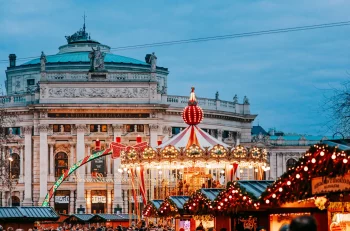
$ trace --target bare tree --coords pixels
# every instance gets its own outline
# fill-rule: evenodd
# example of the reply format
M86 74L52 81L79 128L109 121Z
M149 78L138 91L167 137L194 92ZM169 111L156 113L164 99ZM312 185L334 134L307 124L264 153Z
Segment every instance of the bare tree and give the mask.
M335 133L339 133L346 137L350 136L350 79L349 81L344 82L340 88L335 88L331 89L331 94L325 95L325 103L322 108L329 116L328 126L331 130L331 131Z

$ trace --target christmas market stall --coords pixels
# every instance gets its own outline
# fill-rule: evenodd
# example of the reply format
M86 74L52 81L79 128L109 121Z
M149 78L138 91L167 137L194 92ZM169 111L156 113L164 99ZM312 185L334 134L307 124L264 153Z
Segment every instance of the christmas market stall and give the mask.
M123 227L128 227L132 226L132 224L136 225L137 216L132 214L71 214L65 221L67 224L72 226L77 225L81 225L87 227L96 227L101 226L117 228L120 224Z
M199 190L198 190L190 196L189 200L184 204L184 208L187 214L191 214L193 219L195 223L195 227L197 227L201 224L206 230L215 226L214 222L218 220L220 224L220 217L215 217L213 213L215 212L213 208L212 203L215 199L224 189L208 188L204 188Z
M195 225L194 221L191 220L191 216L185 213L184 206L184 204L188 201L189 197L187 196L168 196L161 205L158 212L159 216L163 218L163 219L160 223L161 225L175 228L175 230L180 230L178 229L183 228L185 230L193 230L195 229Z
M311 214L316 218L319 225L319 230L350 230L350 194L350 187L349 162L350 152L350 140L327 140L311 147L300 160L296 163L295 167L291 168L270 186L263 194L260 203L271 206L270 213L270 230L278 229L282 225L289 222L293 217L303 214Z
M260 227L267 227L266 223L267 219L265 208L260 206L258 199L268 186L274 182L272 181L237 181L233 182L229 182L225 191L220 192L213 202L212 206L216 215L216 219L220 218L220 222L217 222L215 227L218 231L220 225L226 228L230 227L230 230L256 230Z
M148 218L148 227L153 228L158 222L158 220L159 216L158 211L160 207L163 202L163 200L152 200L148 202L143 211L143 215Z
M0 207L0 224L5 230L11 226L14 230L19 229L27 230L35 227L39 228L41 227L40 223L48 221L56 221L59 219L59 215L50 207Z

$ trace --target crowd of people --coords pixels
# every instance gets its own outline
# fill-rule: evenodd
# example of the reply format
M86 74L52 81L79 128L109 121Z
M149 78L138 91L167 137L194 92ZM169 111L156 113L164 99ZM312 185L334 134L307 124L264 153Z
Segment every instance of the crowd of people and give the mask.
M158 226L151 224L147 228L145 222L142 222L137 225L126 228L126 227L119 226L115 228L103 226L92 226L88 227L81 225L61 226L56 229L47 228L49 229L43 229L36 227L32 229L28 229L28 231L88 231L174 231L173 227L167 226ZM311 216L301 216L293 219L290 224L282 226L278 231L317 231L317 224L315 218ZM201 223L196 229L196 231L205 231L205 229ZM23 229L19 229L13 230L15 229L11 227L7 227L6 231L24 231ZM5 231L1 225L0 226L0 231ZM227 231L227 229L223 228L219 231ZM266 231L266 229L262 228L258 231ZM184 229L180 227L179 231L184 231ZM216 231L212 227L209 231ZM249 229L244 231L250 231Z

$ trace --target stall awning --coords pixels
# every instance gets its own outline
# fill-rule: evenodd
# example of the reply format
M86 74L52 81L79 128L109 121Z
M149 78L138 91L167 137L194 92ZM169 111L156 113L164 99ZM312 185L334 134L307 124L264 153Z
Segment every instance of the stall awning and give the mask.
M176 205L177 209L178 209L182 210L185 203L188 201L189 197L190 196L170 196L169 199L170 200Z
M275 181L254 181L250 180L244 181L246 180L242 180L237 182L239 185L243 190L244 188L247 193L251 194L256 197L256 199L260 197L262 193L266 190L266 188L274 182Z
M327 144L329 146L333 147L337 146L338 149L343 151L347 151L350 150L350 139L339 139L335 140L325 140L320 143Z
M130 220L128 219L134 220L138 219L138 216L134 214L116 214L119 216L123 219L126 220Z
M157 210L158 210L163 202L163 200L151 200L150 203L152 203L155 207Z
M202 189L200 190L203 195L211 201L214 201L215 199L223 189L215 188L205 188L207 189Z
M0 207L0 220L11 220L19 218L28 220L39 221L55 221L59 219L59 216L52 208L48 207Z
M69 216L66 220L67 221L76 221L85 222L89 222L92 217L93 219L94 215L92 214L73 214Z

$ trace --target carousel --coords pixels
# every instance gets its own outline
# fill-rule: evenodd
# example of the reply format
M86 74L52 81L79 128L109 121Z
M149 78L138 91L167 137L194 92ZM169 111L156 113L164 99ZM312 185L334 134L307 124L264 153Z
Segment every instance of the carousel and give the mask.
M202 120L204 116L203 110L199 107L195 95L194 88L192 88L188 104L184 109L182 115L183 120L189 126L169 140L163 143L158 142L158 147L154 148L148 146L147 142L137 141L137 147L120 151L121 163L121 167L118 171L122 174L137 175L141 176L134 182L130 182L137 188L141 183L141 194L145 203L149 199L164 200L167 196L190 195L202 188L225 188L227 182L234 180L236 176L237 168L240 168L241 173L245 169L249 169L258 178L262 178L263 172L269 170L267 163L267 153L265 149L261 149L254 147L248 149L240 145L232 147L213 137L207 133L198 126Z

